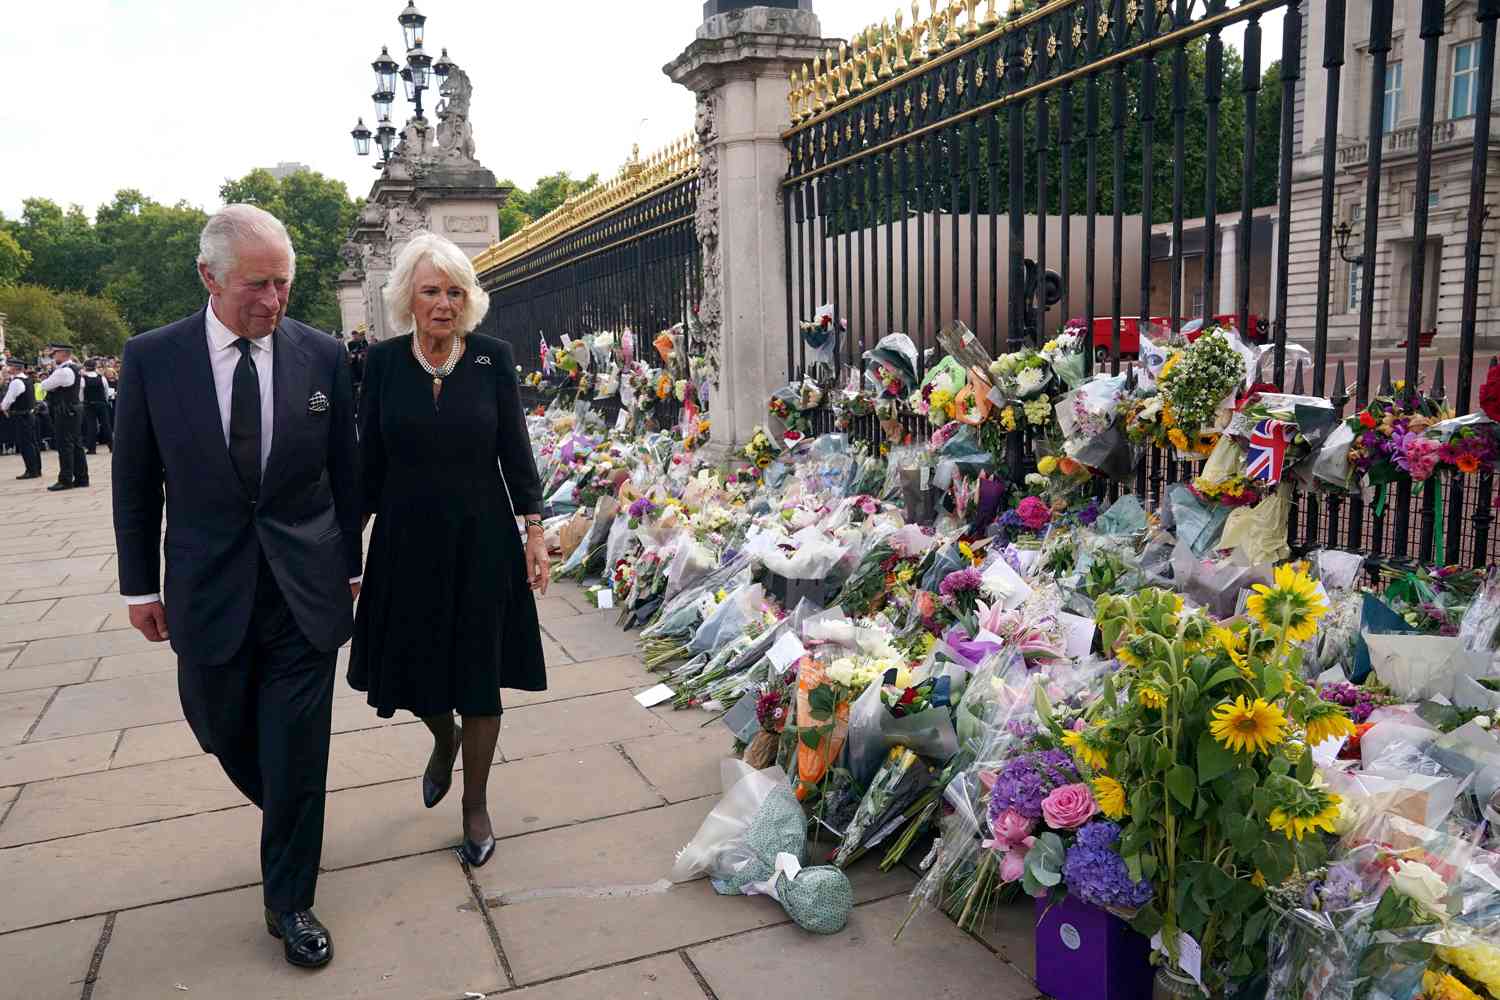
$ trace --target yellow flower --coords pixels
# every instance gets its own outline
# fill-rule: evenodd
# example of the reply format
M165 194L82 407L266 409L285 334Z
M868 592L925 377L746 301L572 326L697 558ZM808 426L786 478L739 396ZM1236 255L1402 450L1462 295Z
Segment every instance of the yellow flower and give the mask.
M1355 731L1354 724L1341 707L1324 701L1322 705L1314 706L1306 723L1307 742L1312 747L1334 738L1345 738L1353 735Z
M1092 788L1096 802L1105 816L1112 820L1119 820L1128 812L1125 793L1122 785L1115 779L1106 775L1099 775L1093 781Z
M1422 996L1427 1000L1480 1000L1479 996L1471 990L1461 981L1448 972L1440 974L1430 969L1423 971L1422 986Z
M1328 605L1308 576L1298 572L1289 565L1282 565L1275 569L1274 586L1255 584L1252 589L1256 592L1247 599L1247 611L1255 620L1268 629L1281 629L1285 621L1287 640L1294 642L1302 642L1314 636L1317 630L1317 620L1328 612Z
M1235 666L1239 668L1242 674L1249 680L1252 676L1247 664L1244 636L1226 627L1216 626L1211 631L1211 636L1227 654Z
M1472 980L1482 985L1492 994L1500 996L1500 947L1483 940L1475 940L1465 946L1458 948L1440 946L1437 950L1438 957L1443 961L1459 969Z
M1154 685L1144 684L1137 689L1137 697L1141 704L1148 708L1160 710L1166 707L1167 701L1166 695Z
M931 409L938 410L945 408L952 399L952 393L945 389L941 388L935 388L930 395L929 404Z
M967 542L961 541L958 544L958 548L961 555L974 565L978 565L980 561L972 549Z
M1181 359L1183 355L1183 351L1177 350L1172 353L1162 367L1158 376L1158 380L1165 380L1172 370L1178 363Z
M1000 421L1004 430L1009 431L1014 431L1017 426L1017 419L1013 407L1007 406L1000 414Z
M1250 879L1251 884L1258 889L1266 889L1267 883L1262 872L1257 868Z
M1168 440L1174 448L1182 451L1186 451L1190 448L1186 435L1180 428L1172 427L1167 434Z
M1281 743L1285 736L1286 717L1280 708L1260 698L1250 702L1241 694L1234 701L1220 704L1213 711L1214 720L1210 725L1211 734L1222 745L1234 752L1259 752Z
M1055 456L1045 455L1038 460L1038 471L1044 475L1050 475L1054 473L1058 466L1058 461Z
M1139 667L1143 666L1143 660L1132 652L1129 648L1127 644L1122 643L1115 651L1115 655L1121 664L1130 667Z
M1102 769L1107 766L1107 758L1102 751L1088 743L1083 732L1075 731L1068 731L1062 736L1062 741L1078 760L1096 769Z
M1321 806L1300 815L1289 812L1281 807L1274 807L1267 820L1271 830L1283 832L1288 840L1294 839L1301 841L1306 833L1319 830L1334 834L1334 824L1339 815L1340 797L1335 794L1318 791L1316 795L1321 799Z

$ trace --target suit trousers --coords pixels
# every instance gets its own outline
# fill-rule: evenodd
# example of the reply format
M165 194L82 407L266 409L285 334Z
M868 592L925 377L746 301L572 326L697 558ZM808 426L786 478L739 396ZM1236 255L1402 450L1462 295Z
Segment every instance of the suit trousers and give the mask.
M89 483L89 476L84 449L81 442L82 420L82 404L66 406L60 403L53 409L54 445L58 452L59 466L58 482L67 485L85 485Z
M12 413L8 419L14 433L16 451L22 456L26 473L40 475L42 471L42 466L38 444L37 427L35 414L29 411L21 414Z
M313 647L299 629L263 554L253 609L245 641L228 664L195 664L179 659L179 691L187 720L204 750L217 756L226 774L249 800L262 809L261 859L265 906L276 913L310 908L313 904L322 846L336 651L323 652Z
M83 422L82 443L87 452L93 452L99 444L112 445L112 417L109 402L90 402L83 404L85 408Z

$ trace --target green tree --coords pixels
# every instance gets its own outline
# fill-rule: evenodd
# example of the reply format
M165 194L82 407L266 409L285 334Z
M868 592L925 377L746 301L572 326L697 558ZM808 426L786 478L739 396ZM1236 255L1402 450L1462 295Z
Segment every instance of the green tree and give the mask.
M516 232L531 220L526 213L524 205L526 194L510 180L501 181L499 186L510 186L510 191L505 202L499 206L499 232L498 239L503 240Z
M102 289L101 269L109 258L108 250L102 244L94 227L81 207L75 204L66 210L47 198L32 198L23 201L22 217L6 224L10 234L32 258L22 280L59 290L72 290L98 294Z
M208 217L205 212L182 201L172 206L162 205L135 190L120 190L110 204L100 207L96 216L96 230L110 253L110 262L104 267L104 293L117 307L132 331L141 332L170 323L202 307L206 296L196 273L199 234Z
M533 188L523 196L522 208L530 219L537 219L559 206L568 198L594 187L598 182L598 174L594 173L583 179L575 179L566 171L559 172L539 179Z
M297 271L288 307L289 315L321 329L337 332L341 322L335 282L342 267L339 249L353 225L361 203L350 199L345 184L311 171L299 171L279 180L260 168L237 180L226 181L219 190L224 203L250 203L278 217L286 226L296 251Z
M7 230L0 228L0 286L14 285L21 279L29 266L31 259L29 252L22 248Z
M49 343L67 340L69 333L64 313L55 292L37 285L25 284L0 288L0 313L6 313L6 337L8 352L17 357L32 361Z
M83 355L100 355L119 356L130 333L130 329L114 303L109 299L78 292L61 292L56 296L73 342Z

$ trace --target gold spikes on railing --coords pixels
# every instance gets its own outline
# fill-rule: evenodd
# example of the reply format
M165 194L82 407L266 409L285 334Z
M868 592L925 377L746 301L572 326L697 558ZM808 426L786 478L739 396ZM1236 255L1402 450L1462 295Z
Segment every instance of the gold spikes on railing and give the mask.
M620 207L635 201L643 196L696 173L699 165L697 137L690 132L641 160L637 146L613 179L567 198L561 205L474 257L475 271L482 273L572 232Z

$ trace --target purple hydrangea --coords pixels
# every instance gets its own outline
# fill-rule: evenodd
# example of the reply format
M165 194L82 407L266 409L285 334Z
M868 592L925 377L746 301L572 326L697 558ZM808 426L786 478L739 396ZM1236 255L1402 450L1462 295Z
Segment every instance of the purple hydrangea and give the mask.
M961 593L977 592L982 584L982 577L978 570L970 568L953 571L946 575L939 585L940 594L945 597L951 597Z
M1132 881L1125 862L1114 849L1120 835L1120 827L1113 822L1102 820L1089 823L1080 829L1074 845L1067 850L1063 868L1063 874L1069 893L1085 902L1095 906L1131 910L1144 906L1153 898L1154 890L1150 880Z
M1047 750L1023 754L1009 761L998 773L990 798L989 814L992 818L1009 807L1032 820L1042 817L1041 801L1055 788L1079 782L1080 778L1069 754L1058 750Z

